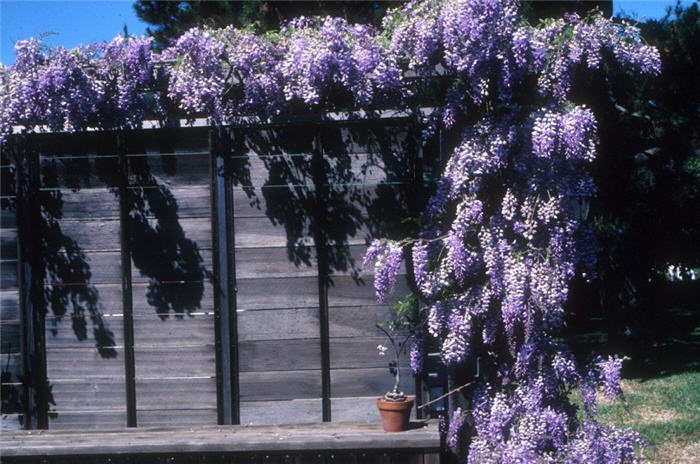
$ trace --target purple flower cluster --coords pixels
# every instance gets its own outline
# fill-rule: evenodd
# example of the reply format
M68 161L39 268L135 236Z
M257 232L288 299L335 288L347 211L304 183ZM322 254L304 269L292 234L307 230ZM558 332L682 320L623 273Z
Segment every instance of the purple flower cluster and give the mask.
M71 131L84 129L91 125L106 129L140 127L146 107L145 91L154 87L153 54L151 50L151 39L117 36L113 41L69 50L60 47L49 49L36 39L16 42L17 59L11 68L4 69L0 94L3 101L1 118L2 124L1 140L9 133L13 125L23 125L30 129L37 125L44 125L55 131Z
M71 51L60 47L48 53L36 38L25 41L19 41L15 46L17 57L15 64L9 69L6 88L8 104L2 108L5 125L23 124L31 127L37 124L44 124L53 130L65 130L69 131L83 129L93 120L96 113L96 103L100 94L99 86L89 74L91 49L79 48Z
M374 261L374 286L378 301L383 302L390 293L394 286L399 273L403 257L403 250L401 245L395 242L375 240L368 248L363 261L363 266L367 267Z
M419 75L425 82L440 74L451 73L455 78L445 97L444 106L436 112L449 127L459 112L487 100L495 82L499 99L514 105L513 94L528 73L537 77L541 95L552 95L560 102L566 99L576 67L598 68L607 54L629 69L650 75L660 71L659 51L641 42L637 27L596 16L581 19L573 15L535 27L520 22L515 0L426 0L410 2L386 16L382 32L336 18L298 18L283 27L279 42L228 28L218 30L190 29L160 55L150 52L150 39L117 37L110 43L68 50L57 48L51 51L35 39L17 42L17 61L7 72L0 90L4 104L0 117L3 139L14 125L45 125L54 130L75 130L91 125L105 128L138 127L151 101L164 102L167 98L191 115L203 114L223 123L242 115L272 116L284 111L296 102L308 108L318 107L331 108L337 99L362 107L379 104L400 105L411 92L405 74ZM581 147L572 139L573 152L563 156L590 156L590 147ZM155 67L163 69L167 82L155 82ZM561 124L588 124L576 115ZM155 98L143 98L144 90L156 93Z
M375 32L363 25L351 25L341 18L312 19L301 17L289 23L283 31L286 35L282 45L285 52L280 64L280 70L284 83L284 92L287 100L298 99L311 106L328 103L334 92L343 89L351 96L355 105L362 107L372 104L375 100L391 96L402 87L401 73L387 53L375 39Z
M536 117L533 124L532 137L533 152L537 157L547 158L557 154L568 160L577 160L592 161L596 155L596 121L592 111L582 106L578 106L566 112L546 111Z
M154 55L151 49L153 39L147 38L126 37L118 36L105 45L101 60L101 65L96 69L99 77L99 92L101 96L101 102L98 107L98 113L111 116L112 120L103 121L102 126L107 128L120 127L140 127L147 106L145 100L145 91L156 87L156 80L154 70Z
M425 357L425 353L424 342L422 338L418 338L413 341L409 352L410 358L410 366L415 374L420 374L423 370L423 365Z
M421 74L435 74L434 66L437 61L436 56L441 47L442 23L439 16L442 4L439 0L429 0L425 1L411 1L399 9L392 11L385 17L383 26L390 39L389 51L396 59L399 64L406 68L421 71Z
M550 95L560 101L565 100L571 88L572 79L578 69L584 65L589 69L598 69L606 53L611 54L618 63L633 71L643 74L658 74L660 70L660 56L658 50L641 42L639 35L639 29L626 23L618 24L604 17L599 13L583 20L576 15L567 15L563 18L549 23L541 28L531 28L529 36L529 45L524 39L519 39L518 50L519 55L531 56L532 70L538 74L539 91L543 95Z
M653 75L659 71L658 51L640 43L636 29L595 16L583 20L573 15L534 28L518 21L513 3L456 1L411 3L402 11L418 13L395 25L392 46L403 51L397 54L410 69L428 80L444 69L460 77L459 84L448 89L441 115L444 126L451 127L460 113L487 100L490 89L497 88L499 99L510 103L508 114L483 112L484 118L467 128L447 163L434 195L429 199L424 218L425 229L412 249L415 281L424 301L428 334L437 340L443 363L451 367L468 366L478 354L499 362L496 370L482 372L480 394L471 404L474 421L468 462L625 462L639 458L639 439L635 433L597 425L592 419L599 385L607 396L619 395L619 359L596 362L582 375L570 352L551 341L562 330L569 283L578 269L588 273L594 264L593 237L585 221L586 201L596 192L587 167L597 154L596 120L590 109L567 102L573 77L579 68L599 69L604 56L611 56L632 70ZM540 107L515 104L512 99L528 74L539 84ZM577 422L567 395L574 389L581 389L587 419ZM486 351L474 352L478 335ZM461 411L452 418L463 425ZM501 194L494 185L506 186Z
M494 394L491 386L482 387L477 391L473 400L474 410L473 415L476 435L472 438L467 463L505 463L528 462L559 463L594 463L598 464L640 462L643 458L640 449L644 444L639 435L634 431L602 425L589 418L573 427L570 416L562 401L554 402L545 380L541 377L535 377L522 383L509 394L499 392Z
M226 45L226 66L231 74L227 96L229 105L233 114L260 114L264 116L277 114L282 112L286 106L279 66L282 55L281 49L270 42L256 35L242 33L231 26L222 31L221 38Z
M455 452L463 438L462 435L465 430L465 426L468 418L463 414L462 409L458 407L454 412L452 417L447 427L446 436L446 444L448 448Z
M622 363L623 359L616 356L611 356L606 359L598 361L599 377L603 387L603 391L606 398L611 399L617 398L621 393L620 383Z
M203 113L210 114L215 120L224 121L228 115L228 109L224 104L224 95L227 85L226 73L223 66L226 55L226 48L223 42L214 36L214 32L193 27L177 40L174 45L163 52L162 59L176 61L169 75L168 96L187 112L192 113Z

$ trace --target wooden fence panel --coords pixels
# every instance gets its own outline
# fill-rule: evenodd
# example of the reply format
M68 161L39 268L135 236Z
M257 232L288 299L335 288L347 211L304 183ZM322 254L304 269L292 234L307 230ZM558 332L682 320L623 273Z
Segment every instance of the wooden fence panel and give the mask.
M3 149L0 155L0 359L1 373L0 382L2 405L2 412L0 428L4 431L22 428L23 412L23 389L20 379L22 375L20 356L21 346L20 332L19 291L17 284L18 256L18 236L15 209L16 200L15 189L15 169L9 147Z
M393 380L388 368L391 352L384 356L378 356L377 345L389 343L375 324L385 322L393 316L392 304L409 292L403 266L398 277L394 295L384 304L377 303L373 285L373 269L362 267L362 260L369 243L376 238L401 236L402 220L411 216L411 198L415 173L413 169L415 146L411 145L404 127L378 127L364 130L341 129L335 139L337 143L324 143L324 153L331 176L328 197L337 198L345 213L345 231L331 228L328 240L331 259L331 284L328 289L332 399L332 416L334 420L354 420L377 421L376 398L392 388ZM414 394L414 378L408 367L408 357L405 353L401 358L402 390L408 394Z
M209 276L213 270L211 206L208 142L205 131L195 129L177 132L189 133L191 138L175 135L167 142L145 131L127 136L131 217L135 371L137 419L139 426L216 423L217 411L214 299Z
M215 424L217 420L217 314L213 287L216 230L212 230L211 162L207 127L103 133L36 135L41 155L40 200L44 214L46 323L47 369L52 393L51 428L125 426L128 371L123 358L130 348L123 324L132 316L137 425ZM375 398L391 387L386 358L377 356L376 346L385 341L374 325L392 316L391 303L377 304L370 271L360 265L368 243L374 238L404 234L402 219L410 215L415 149L404 125L350 126L231 129L230 154L223 171L232 184L235 273L238 373L241 424L313 423L322 420L324 359L330 360L331 419L376 421ZM16 217L11 209L12 193L4 190L12 169L8 160L2 160L3 202L0 231L2 321L3 389L16 386L20 374ZM126 203L131 272L122 272L122 256L120 201ZM328 306L328 358L324 358L322 315ZM402 296L409 291L402 268L395 294ZM126 186L121 185L118 149L126 161ZM402 370L404 392L413 393L412 375ZM2 427L19 419L7 410ZM319 295L319 283L327 285L327 300ZM122 293L124 278L129 282L130 294ZM129 295L132 311L123 312Z
M117 156L112 153L83 151L97 144L96 136L80 138L87 143L83 146L72 143L69 136L40 137L38 143L40 155L40 199L44 221L42 235L45 248L42 252L45 267L44 292L46 299L45 335L48 383L51 387L51 406L48 425L51 429L78 427L94 428L125 425L125 381L123 351L122 308L119 205L116 189ZM103 149L116 148L107 135Z
M240 419L243 424L302 423L321 421L321 356L319 334L318 268L311 226L316 194L311 169L311 139L308 132L287 135L259 132L238 134L238 143L233 148L234 179L246 179L233 190L237 298L239 378L240 384Z

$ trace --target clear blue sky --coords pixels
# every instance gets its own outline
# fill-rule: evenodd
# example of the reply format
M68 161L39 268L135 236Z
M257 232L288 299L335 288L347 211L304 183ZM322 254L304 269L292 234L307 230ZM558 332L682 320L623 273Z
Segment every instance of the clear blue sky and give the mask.
M37 36L46 32L55 32L59 34L45 38L45 42L50 45L60 45L71 48L81 44L110 40L123 31L125 23L130 34L144 35L147 26L139 20L133 10L131 0L117 1L26 1L0 0L0 39L2 43L0 61L7 66L15 61L14 45L15 41Z
M146 25L137 18L132 8L133 0L115 1L97 1L93 0L75 1L36 1L0 0L0 39L1 43L0 62L8 66L15 61L14 44L16 40L34 37L47 32L57 32L58 35L47 37L44 41L50 45L60 45L70 48L78 45L111 39L123 30L123 25L127 25L130 34L145 34ZM614 12L618 13L621 9L640 18L644 16L651 18L662 18L666 6L675 4L675 0L614 0ZM689 4L693 2L685 0L683 4Z

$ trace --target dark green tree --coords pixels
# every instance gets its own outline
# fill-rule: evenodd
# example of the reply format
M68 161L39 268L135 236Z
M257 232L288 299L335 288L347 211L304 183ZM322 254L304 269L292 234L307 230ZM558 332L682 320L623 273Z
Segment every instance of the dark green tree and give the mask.
M690 270L700 268L700 147L698 134L700 109L698 77L700 72L700 16L697 3L685 8L676 5L662 20L652 20L640 25L644 38L661 51L662 75L657 79L639 82L637 86L631 87L623 69L617 70L612 79L597 82L596 112L599 116L600 152L595 171L598 193L589 210L598 240L599 275L593 287L582 285L572 302L582 319L596 313L602 317L608 337L607 349L627 352L640 362L651 352L662 353L658 345L672 337L685 336L698 325L699 280L692 281ZM674 280L669 277L669 265L684 270ZM686 350L689 357L700 355ZM666 359L670 363L681 359Z
M147 29L149 35L155 38L156 48L162 49L188 29L195 26L223 27L230 25L249 28L258 33L277 29L280 24L299 16L335 16L342 17L353 23L363 23L379 26L386 10L402 5L407 0L391 1L384 0L370 1L325 1L317 0L295 1L208 1L200 0L178 1L138 0L134 4L134 8L139 18L152 26ZM530 18L558 17L564 13L576 11L583 14L591 9L598 8L608 15L612 13L612 2L608 0L582 0L525 1L525 15Z
M147 29L149 35L155 38L157 48L162 49L188 29L195 26L223 27L230 25L240 28L249 28L257 33L277 29L280 24L299 16L326 15L343 17L350 22L372 24L378 27L386 10L404 3L403 1L207 1L200 0L190 1L171 1L139 0L134 3L134 8L139 18L154 27Z

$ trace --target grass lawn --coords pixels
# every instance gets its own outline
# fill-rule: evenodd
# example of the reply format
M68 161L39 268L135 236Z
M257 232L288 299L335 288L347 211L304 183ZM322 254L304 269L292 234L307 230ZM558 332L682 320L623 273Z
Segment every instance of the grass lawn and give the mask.
M644 350L628 354L632 359L623 365L622 397L619 401L610 402L599 396L598 419L603 422L633 429L641 433L650 445L646 453L652 464L671 464L700 463L700 312L694 307L690 309L669 312L666 321L668 325L660 333L664 334ZM604 332L600 330L579 334L575 339L580 353L596 352L605 354L609 351L625 354L625 347L609 347Z
M622 401L610 402L600 399L599 412L599 419L604 422L635 429L642 434L651 445L647 454L652 463L700 463L700 372L687 372L650 379L623 380L623 389L624 397Z

